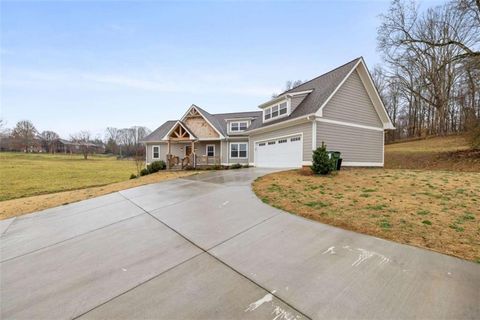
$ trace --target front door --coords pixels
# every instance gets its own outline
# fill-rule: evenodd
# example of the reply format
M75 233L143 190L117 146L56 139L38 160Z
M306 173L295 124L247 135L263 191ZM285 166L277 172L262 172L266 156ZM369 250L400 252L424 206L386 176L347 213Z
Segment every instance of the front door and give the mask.
M185 146L185 156L187 157L191 155L192 151L192 147L190 146Z

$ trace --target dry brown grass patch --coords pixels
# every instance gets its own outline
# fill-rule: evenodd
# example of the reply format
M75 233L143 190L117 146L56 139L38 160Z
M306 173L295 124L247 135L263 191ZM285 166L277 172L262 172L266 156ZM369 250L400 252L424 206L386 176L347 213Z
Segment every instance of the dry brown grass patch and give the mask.
M22 215L33 212L46 209L103 195L138 186L174 179L191 175L198 174L198 172L192 171L164 171L145 176L139 178L111 184L105 186L88 188L29 197L4 201L0 202L0 220Z
M480 173L461 172L370 169L347 169L330 176L311 176L302 174L297 171L289 171L271 174L256 180L253 186L255 193L265 202L289 212L311 219L343 228L403 243L422 247L474 261L480 261L480 228L478 222L480 218Z

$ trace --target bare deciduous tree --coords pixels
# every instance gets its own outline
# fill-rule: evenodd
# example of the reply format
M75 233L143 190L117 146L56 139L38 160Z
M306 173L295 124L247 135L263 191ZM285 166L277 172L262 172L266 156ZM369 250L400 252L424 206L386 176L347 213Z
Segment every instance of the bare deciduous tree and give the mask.
M74 142L79 144L80 148L85 160L87 160L88 156L91 151L92 143L90 142L91 136L90 132L88 131L81 131L73 135L71 135L71 140Z
M57 143L60 138L58 134L56 132L52 131L43 131L39 136L46 149L49 153L55 153L55 148Z
M29 152L36 142L35 139L38 132L32 122L28 120L23 120L18 122L12 132L12 137L15 144L25 152Z

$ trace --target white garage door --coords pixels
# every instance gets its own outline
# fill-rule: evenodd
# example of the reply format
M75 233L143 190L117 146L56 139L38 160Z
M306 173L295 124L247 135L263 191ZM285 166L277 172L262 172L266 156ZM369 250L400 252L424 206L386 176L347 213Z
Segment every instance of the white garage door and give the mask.
M301 135L287 137L257 142L255 145L255 165L258 167L281 168L294 168L301 167L302 163L302 139Z

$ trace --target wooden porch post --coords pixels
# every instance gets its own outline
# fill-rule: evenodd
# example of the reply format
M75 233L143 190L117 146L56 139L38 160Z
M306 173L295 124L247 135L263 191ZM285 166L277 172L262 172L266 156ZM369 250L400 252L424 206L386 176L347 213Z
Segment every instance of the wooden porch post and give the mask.
M196 165L196 158L194 146L194 142L192 139L191 145L192 151L193 166L195 169Z
M168 148L167 161L167 165L168 169L171 169L170 159L171 157L171 147L170 138L168 141Z

